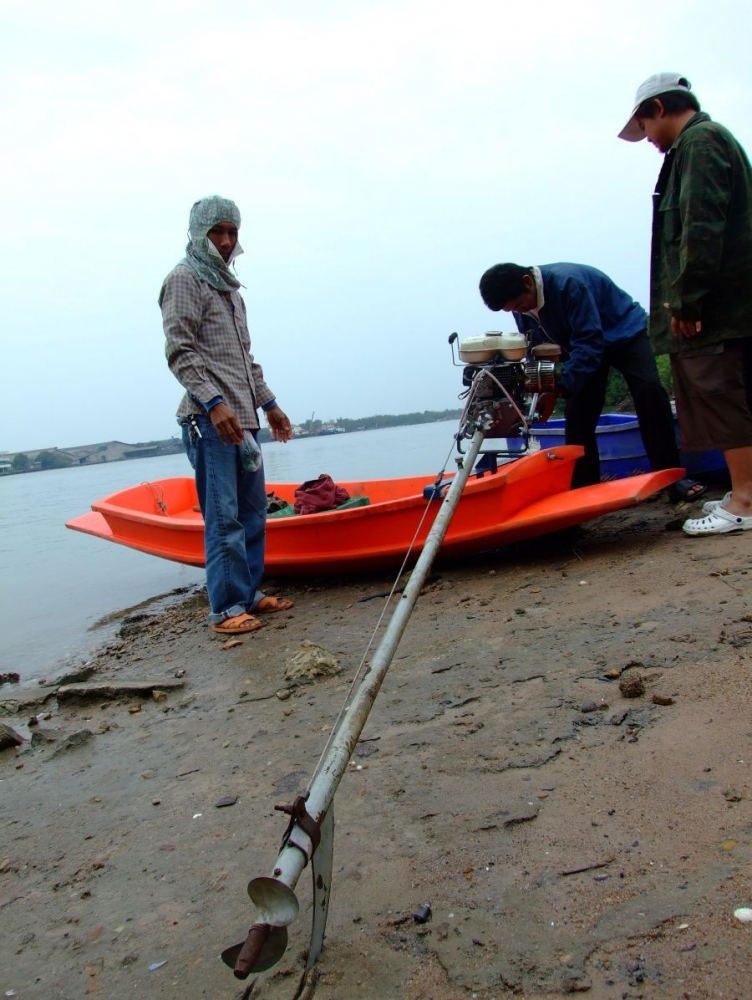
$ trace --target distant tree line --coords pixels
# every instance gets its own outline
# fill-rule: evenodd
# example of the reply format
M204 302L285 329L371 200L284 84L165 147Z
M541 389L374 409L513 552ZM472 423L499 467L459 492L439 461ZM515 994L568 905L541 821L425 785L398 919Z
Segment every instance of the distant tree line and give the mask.
M426 411L395 415L375 415L356 419L340 418L331 421L311 420L305 421L301 426L310 434L318 434L326 424L333 424L347 432L386 428L397 426L421 424L456 419L460 417L462 410L458 408L441 411ZM262 443L272 440L268 427L261 427L259 434L259 438Z
M335 423L347 431L367 430L406 425L414 425L456 419L461 415L462 410L458 408L441 411L426 411L397 415L388 415L384 414L356 419L339 418Z
M70 467L74 464L73 460L68 456L46 450L39 453L33 463L26 453L18 453L14 455L11 464L12 469L16 472L23 472L32 471L35 467L44 470Z

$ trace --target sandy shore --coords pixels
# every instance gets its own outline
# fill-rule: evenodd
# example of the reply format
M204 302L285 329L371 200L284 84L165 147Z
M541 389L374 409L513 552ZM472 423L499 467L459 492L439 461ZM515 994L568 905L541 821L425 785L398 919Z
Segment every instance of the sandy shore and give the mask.
M693 540L670 528L684 512L658 498L636 509L610 515L574 533L527 542L468 562L439 567L417 607L337 796L333 891L325 948L302 997L451 1000L519 995L554 998L581 991L598 998L744 998L752 978L752 926L734 918L737 907L752 906L751 730L752 534ZM302 907L282 961L271 971L241 984L219 960L220 951L243 938L255 914L245 891L249 878L270 874L287 821L273 806L291 802L311 776L383 606L383 599L362 600L391 586L388 576L284 586L296 606L230 648L206 626L204 596L196 595L167 612L126 618L117 639L95 659L89 681L146 682L145 692L60 700L53 690L2 693L2 721L28 738L21 747L0 752L2 808L0 994L30 1000L101 998L291 998L296 995L310 932L311 876L305 871L296 890ZM285 665L307 639L338 657L341 674L292 688L285 678ZM619 688L640 678L645 692L627 699ZM433 919L418 924L412 915L428 903Z

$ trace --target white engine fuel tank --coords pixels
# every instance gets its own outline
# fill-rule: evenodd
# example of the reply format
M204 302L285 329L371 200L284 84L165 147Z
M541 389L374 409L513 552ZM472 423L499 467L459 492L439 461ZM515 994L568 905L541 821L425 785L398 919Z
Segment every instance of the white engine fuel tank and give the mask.
M481 363L490 361L499 356L508 361L516 361L521 360L525 357L527 352L526 339L523 333L515 332L502 332L490 331L480 336L470 337L461 341L459 345L459 359L465 363Z

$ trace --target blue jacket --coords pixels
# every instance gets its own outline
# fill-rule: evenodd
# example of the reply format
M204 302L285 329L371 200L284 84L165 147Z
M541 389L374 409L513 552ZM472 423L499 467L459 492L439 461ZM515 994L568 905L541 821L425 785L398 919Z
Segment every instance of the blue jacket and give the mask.
M518 329L526 334L531 344L554 342L562 347L563 369L560 386L563 395L572 396L583 390L600 365L608 346L628 342L647 328L647 315L645 310L605 274L591 266L572 263L540 264L544 303L537 315L513 313Z

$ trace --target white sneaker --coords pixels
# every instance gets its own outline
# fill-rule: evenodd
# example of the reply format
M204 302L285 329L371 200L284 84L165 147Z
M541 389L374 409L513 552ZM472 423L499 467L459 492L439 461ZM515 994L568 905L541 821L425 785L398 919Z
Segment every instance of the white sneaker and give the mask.
M732 495L730 490L722 499L706 501L703 505L702 509L705 514L711 513L719 507L721 507L729 501Z
M718 506L704 517L685 521L682 527L685 533L692 536L699 536L744 531L752 529L752 516L746 517L730 513L722 507Z

